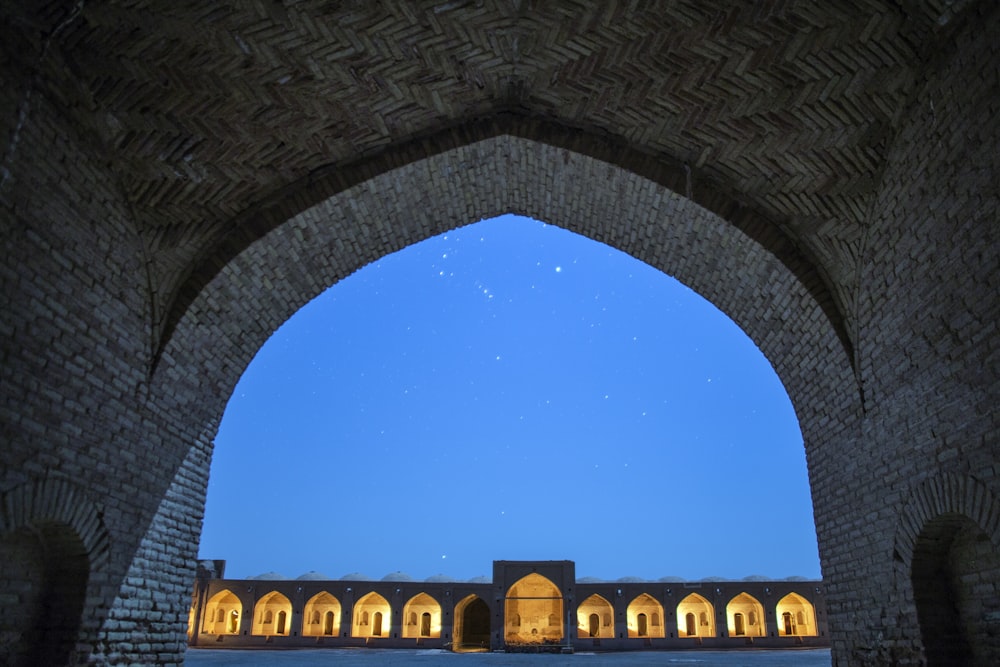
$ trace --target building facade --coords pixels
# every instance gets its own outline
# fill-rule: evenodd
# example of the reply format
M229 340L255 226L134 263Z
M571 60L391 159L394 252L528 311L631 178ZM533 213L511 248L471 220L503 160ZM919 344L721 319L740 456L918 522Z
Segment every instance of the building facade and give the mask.
M263 343L304 304L359 268L427 238L502 212L529 216L607 244L679 280L709 300L743 329L773 365L796 411L807 462L835 666L1000 664L1000 4L993 0L832 0L821 2L690 0L663 3L565 2L222 2L37 0L0 3L0 533L0 664L176 664L183 661L188 611L215 435L234 387ZM346 465L337 474L369 474Z
M206 561L200 565L189 616L189 646L201 648L379 647L384 648L449 648L456 651L511 651L552 652L711 648L792 648L830 646L822 581L761 579L684 581L679 579L602 581L576 578L573 561L494 561L492 580L455 581L441 576L418 582L399 572L375 581L354 574L333 580L312 572L291 580L271 572L251 579L224 579L224 561Z

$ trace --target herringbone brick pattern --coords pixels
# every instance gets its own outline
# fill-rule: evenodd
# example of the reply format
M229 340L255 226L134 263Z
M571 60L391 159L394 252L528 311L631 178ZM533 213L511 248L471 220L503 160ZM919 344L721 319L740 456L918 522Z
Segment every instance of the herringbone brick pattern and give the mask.
M346 2L258 0L221 4L196 1L133 0L86 3L74 9L62 3L6 8L4 31L29 47L14 56L26 71L40 71L51 89L39 91L83 110L97 140L104 144L144 234L161 318L191 267L260 200L326 164L349 165L360 157L474 118L511 111L610 137L669 163L686 165L696 182L715 182L767 216L831 274L856 255L862 218L878 180L888 144L935 34L948 23L950 2L925 3L919 13L902 11L896 3L872 1L734 3L728 0L635 3L491 1L467 2ZM853 276L830 275L831 284L852 286Z

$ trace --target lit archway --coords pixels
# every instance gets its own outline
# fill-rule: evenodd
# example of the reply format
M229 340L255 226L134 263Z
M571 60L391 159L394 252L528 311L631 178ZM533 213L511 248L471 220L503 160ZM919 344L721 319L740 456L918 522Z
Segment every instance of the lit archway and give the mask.
M254 615L252 635L265 636L285 636L290 634L290 623L292 612L292 606L290 600L280 592L272 591L258 600L254 607Z
M303 624L302 635L307 636L336 636L339 632L339 628L341 620L341 605L337 598L326 591L322 591L309 599L306 603L303 610Z
M266 234L230 237L193 275L183 290L187 297L173 305L158 358L150 392L173 395L175 378L212 377L202 391L194 384L184 396L189 421L204 426L190 441L211 442L227 400L246 365L268 337L301 306L346 275L392 251L470 222L470 215L489 216L508 211L536 217L621 250L683 282L715 304L747 333L772 363L796 409L807 450L821 448L837 436L827 420L831 404L844 413L858 410L859 399L849 351L844 348L845 324L830 307L832 301L812 265L780 237L769 234L769 222L742 208L704 207L676 193L671 178L658 176L656 166L639 174L608 158L614 151L589 153L504 133L480 138L470 153L467 139L443 151L373 173L364 183L313 189L324 194L305 204L291 195L280 207L269 208ZM505 171L498 191L495 164L521 165ZM453 172L466 174L461 183L436 176ZM229 332L223 336L205 337L208 329ZM441 205L431 210L426 205L428 196Z
M613 607L607 599L597 594L592 594L579 605L577 611L578 628L577 629L577 638L614 638L614 614Z
M535 572L524 577L511 586L506 595L504 616L505 640L507 644L536 644L557 642L563 640L563 597L557 586L549 579Z
M403 609L403 629L402 636L406 638L439 638L441 634L441 608L439 603L428 594L421 592L408 600Z
M727 623L729 636L736 636L761 637L766 636L766 631L763 606L756 598L745 592L741 593L730 600L726 607Z
M812 604L805 597L793 592L780 599L776 606L776 620L779 636L816 636L815 612Z
M224 589L211 597L206 604L203 619L203 632L210 634L238 634L242 608L242 604L237 596L228 589Z
M647 593L643 593L631 601L627 609L627 624L629 637L652 638L661 638L665 636L663 620L663 607L657 600Z
M473 594L469 594L455 605L453 634L455 650L461 652L473 651L478 652L488 650L490 646L491 624L491 616L489 607L484 600Z
M352 629L352 636L365 638L389 637L391 624L391 608L387 600L377 592L371 592L358 600L354 606Z
M715 637L714 607L708 600L696 593L692 593L681 600L677 607L678 637Z

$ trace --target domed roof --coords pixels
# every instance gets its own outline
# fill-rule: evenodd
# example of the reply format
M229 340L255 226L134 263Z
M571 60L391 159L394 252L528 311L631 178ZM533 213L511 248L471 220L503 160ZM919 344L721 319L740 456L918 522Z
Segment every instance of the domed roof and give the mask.
M399 571L391 573L384 576L381 581L391 582L389 581L406 582L410 582L414 580L406 573Z
M805 577L801 576L790 576L784 578L784 581L796 582L799 581L809 581L809 579Z
M698 581L705 582L726 582L731 580L725 577L715 576L711 576L705 577Z
M492 583L492 578L485 576L478 576L468 580L467 583Z
M297 580L330 580L331 578L324 574L316 571L309 571L297 577Z
M633 576L626 576L620 578L616 580L616 583L643 583L646 581L641 578Z
M458 581L452 577L442 574L437 574L429 577L424 581L429 582L437 582L442 583L453 582Z
M665 576L658 579L658 582L665 583L682 583L687 581L684 577L670 576Z
M588 576L588 577L577 578L577 583L604 583L604 580L599 578L595 577Z
M770 579L769 577L762 575L750 575L743 578L742 581L755 582L765 581L769 581Z
M346 574L339 578L342 581L371 581L372 579L368 576L362 573L358 572L354 572L352 573Z
M271 571L272 572L266 572L253 577L249 577L250 580L271 581L276 580L287 580L287 577L279 573Z

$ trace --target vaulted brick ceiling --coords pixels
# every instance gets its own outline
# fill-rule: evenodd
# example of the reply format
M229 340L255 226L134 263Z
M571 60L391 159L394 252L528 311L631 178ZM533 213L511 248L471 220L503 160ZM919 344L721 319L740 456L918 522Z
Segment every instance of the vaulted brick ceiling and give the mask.
M542 2L487 0L420 2L249 0L218 3L195 0L124 0L40 3L21 0L3 3L3 43L16 105L32 89L64 105L120 179L150 256L153 288L166 304L193 267L258 202L326 165L349 165L395 145L500 112L595 134L688 170L701 183L710 182L771 220L813 260L842 300L848 299L865 213L908 98L962 2L796 1Z

